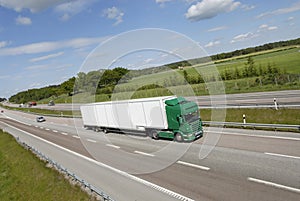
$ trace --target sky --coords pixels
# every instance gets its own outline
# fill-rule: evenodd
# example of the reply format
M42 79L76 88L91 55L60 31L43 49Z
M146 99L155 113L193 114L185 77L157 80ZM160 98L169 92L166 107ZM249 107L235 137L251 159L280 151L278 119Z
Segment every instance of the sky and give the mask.
M211 55L264 44L266 43L299 38L300 34L300 0L182 0L42 0L0 0L0 97L8 98L18 92L33 88L38 88L55 84L59 84L80 72L90 53L96 49L101 49L101 44L110 44L111 38L133 32L128 38L129 43L118 43L114 41L111 52L117 51L125 45L130 45L138 41L150 41L143 46L159 43L165 43L166 39L160 36L152 37L152 33L141 36L139 31L151 28L169 31L170 35L185 37L198 44L207 55ZM133 53L121 61L115 63L119 66L130 68L135 64L135 68L152 66L156 64L152 57L166 57L166 52L160 51L144 50L143 53ZM172 59L166 60L161 59L160 63L173 61ZM99 65L95 69L108 67ZM114 57L105 57L111 59L115 62ZM173 51L166 48L169 54Z

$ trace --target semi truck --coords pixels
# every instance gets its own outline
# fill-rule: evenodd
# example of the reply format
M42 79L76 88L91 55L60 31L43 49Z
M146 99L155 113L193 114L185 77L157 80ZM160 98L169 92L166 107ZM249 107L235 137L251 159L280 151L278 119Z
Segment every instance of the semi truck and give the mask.
M104 133L113 132L130 133L147 135L155 139L164 138L173 139L177 141L192 141L199 138L203 135L202 123L199 112L198 106L195 102L187 101L184 97L168 96L161 97L147 98L116 101L100 102L85 104L80 106L81 113L84 127L88 129L92 129L96 131L103 131Z

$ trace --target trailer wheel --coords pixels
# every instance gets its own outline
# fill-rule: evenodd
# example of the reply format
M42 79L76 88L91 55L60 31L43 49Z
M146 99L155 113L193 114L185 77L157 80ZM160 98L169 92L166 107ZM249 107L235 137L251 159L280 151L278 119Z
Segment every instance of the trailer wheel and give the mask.
M153 130L152 132L151 130L151 135L153 139L158 140L159 138L158 131L157 130Z
M181 133L177 132L175 135L175 140L178 142L182 142L183 141L183 137L182 137Z
M109 133L108 132L108 131L105 127L103 130L104 135L105 134Z

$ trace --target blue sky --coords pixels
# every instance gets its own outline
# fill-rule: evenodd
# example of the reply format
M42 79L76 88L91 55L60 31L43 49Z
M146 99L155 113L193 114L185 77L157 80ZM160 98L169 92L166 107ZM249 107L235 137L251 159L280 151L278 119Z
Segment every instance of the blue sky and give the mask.
M31 88L37 88L54 84L58 84L77 74L89 53L101 43L116 35L136 29L153 28L165 29L182 34L199 44L209 55L277 41L298 38L300 31L299 21L300 17L300 0L198 0L72 0L0 0L0 97L9 97L17 92ZM130 63L138 63L142 66L151 66L151 60L149 52L145 52L144 56L139 57L144 60L144 64L134 61ZM133 60L137 57L129 56L126 63L129 59ZM128 67L124 61L124 67Z

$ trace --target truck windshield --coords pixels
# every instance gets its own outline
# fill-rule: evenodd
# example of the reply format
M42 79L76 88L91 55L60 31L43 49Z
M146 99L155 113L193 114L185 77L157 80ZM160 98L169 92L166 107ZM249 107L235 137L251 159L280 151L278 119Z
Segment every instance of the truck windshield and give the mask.
M199 119L199 116L198 111L194 111L194 112L184 115L185 121L188 122L192 122Z

